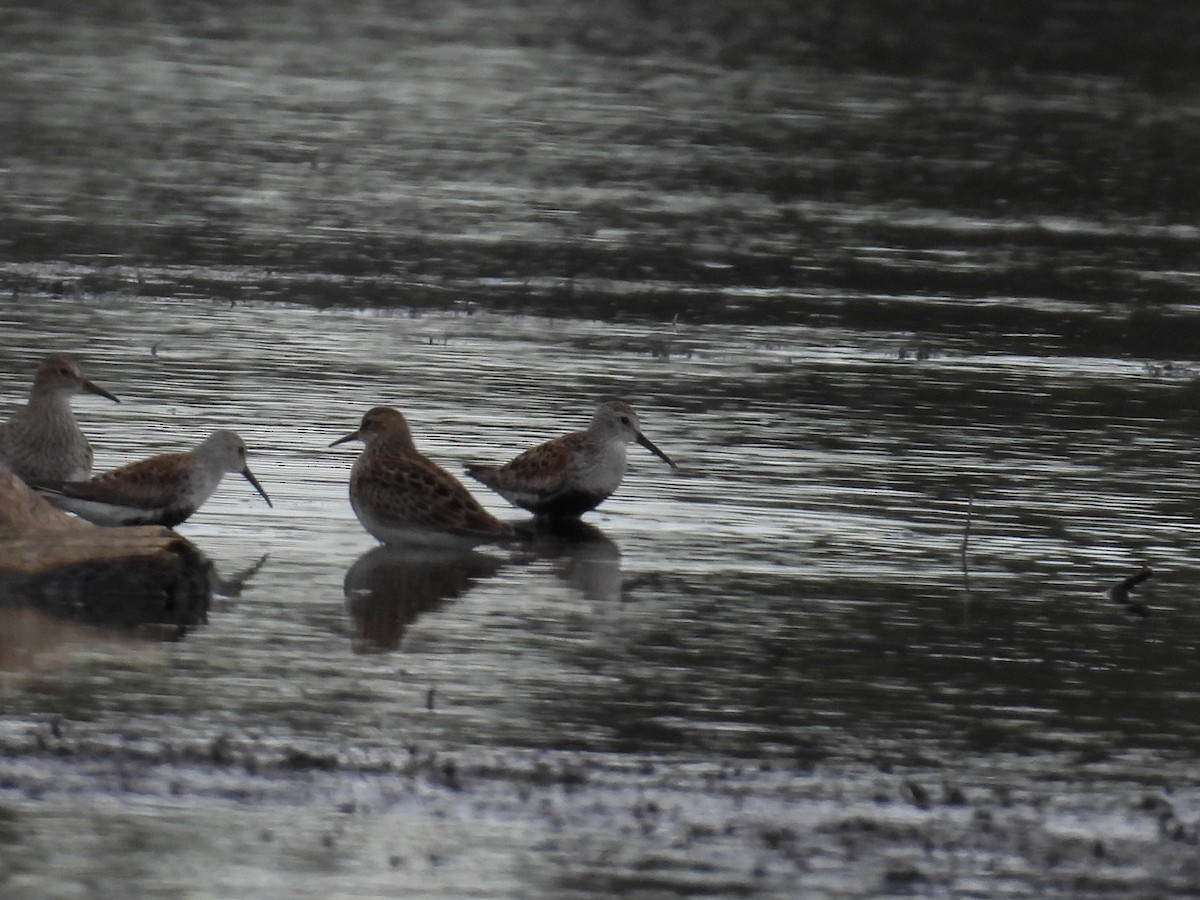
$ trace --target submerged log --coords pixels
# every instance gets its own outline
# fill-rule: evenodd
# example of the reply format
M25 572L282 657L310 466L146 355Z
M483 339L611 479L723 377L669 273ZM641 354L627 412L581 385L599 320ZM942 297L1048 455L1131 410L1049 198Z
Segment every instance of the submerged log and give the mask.
M4 467L0 465L0 604L29 604L47 612L86 622L123 627L160 624L185 628L205 622L211 594L211 564L193 544L171 530L157 526L102 528L75 518L51 506Z

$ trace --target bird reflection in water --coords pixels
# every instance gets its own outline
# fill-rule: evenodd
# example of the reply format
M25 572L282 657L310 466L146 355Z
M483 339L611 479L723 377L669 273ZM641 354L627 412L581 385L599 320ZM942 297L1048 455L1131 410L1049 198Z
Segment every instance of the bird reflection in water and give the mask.
M591 602L608 603L621 600L620 551L616 543L594 526L576 520L518 526L518 532L529 541L529 548L506 559L473 550L379 545L358 558L346 573L343 586L348 610L354 626L353 649L360 653L385 652L400 649L409 626L422 614L440 608L446 601L460 598L480 582L494 576L504 565L543 561L554 563L554 573Z
M385 652L399 649L407 629L421 614L439 608L444 602L461 596L477 583L496 574L504 564L505 560L467 549L445 549L380 545L359 557L345 574L344 585L347 608L354 625L353 649L359 653Z
M571 587L592 602L615 602L620 600L622 583L619 546L596 527L578 520L564 520L548 522L535 522L531 534L533 549L537 559L560 563L555 568L555 573Z

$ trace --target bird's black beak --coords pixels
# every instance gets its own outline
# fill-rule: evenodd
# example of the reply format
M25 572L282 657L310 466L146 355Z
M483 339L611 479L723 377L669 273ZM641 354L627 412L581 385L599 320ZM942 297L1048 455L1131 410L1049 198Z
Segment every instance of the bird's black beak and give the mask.
M674 469L678 469L678 467L668 456L655 445L649 439L639 432L635 439L637 443L644 447L667 463Z

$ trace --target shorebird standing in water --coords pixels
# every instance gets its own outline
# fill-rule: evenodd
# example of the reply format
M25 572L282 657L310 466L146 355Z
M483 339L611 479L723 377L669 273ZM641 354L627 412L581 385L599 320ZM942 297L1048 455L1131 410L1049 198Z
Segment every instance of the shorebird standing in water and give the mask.
M526 451L503 466L472 464L466 467L469 474L514 504L545 518L576 518L599 505L617 489L626 471L626 444L635 441L676 469L676 464L641 433L639 419L627 402L611 400L599 404L587 430L573 433L551 440Z
M17 410L8 421L0 425L0 462L29 484L36 485L51 481L87 479L91 473L93 452L87 439L80 429L71 408L70 399L78 393L95 394L119 403L115 396L87 379L74 359L66 354L53 354L44 358L36 372L28 403Z
M351 471L349 490L351 505L359 521L371 535L384 544L438 547L467 547L486 541L504 540L514 536L514 528L489 514L457 479L417 450L405 417L397 409L376 406L363 416L359 429L333 442L330 447L360 439L365 445Z
M218 430L189 452L163 454L129 464L87 480L49 483L40 492L53 504L96 524L108 526L158 524L173 528L193 515L214 492L226 473L240 473L272 507L270 499L247 465L245 444L234 431Z

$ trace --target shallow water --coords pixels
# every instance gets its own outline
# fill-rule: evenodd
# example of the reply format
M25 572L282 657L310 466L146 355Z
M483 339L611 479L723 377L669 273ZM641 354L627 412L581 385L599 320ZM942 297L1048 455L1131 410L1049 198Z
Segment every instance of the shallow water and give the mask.
M1109 78L939 80L799 67L780 51L732 63L674 43L636 54L582 13L573 23L492 10L480 19L452 6L403 30L372 31L365 6L338 23L286 14L279 26L213 6L204 22L68 20L58 31L26 12L23 49L4 57L5 100L26 127L10 134L0 272L0 415L19 402L41 354L68 349L122 402L74 401L102 468L195 443L217 426L237 429L274 509L233 476L181 531L211 556L226 584L203 627L170 644L17 614L0 628L0 885L20 896L353 897L867 896L1188 896L1197 886L1200 613L1194 605L1196 231L1180 198L1188 176L1186 106ZM403 408L423 451L454 472L584 425L597 399L623 395L679 472L634 445L625 483L576 533L450 558L379 551L354 518L345 493L355 445L328 448L376 403ZM1127 608L1104 593L1145 562L1155 570ZM492 513L520 522L523 514L471 483Z
M225 740L230 757L330 759L338 766L407 758L412 747L486 756L549 749L593 760L628 754L653 761L760 760L798 775L819 768L997 768L986 779L1019 781L1040 768L1116 765L1122 783L1188 795L1186 766L1197 745L1195 663L1200 627L1191 599L1192 536L1186 427L1145 413L1188 385L1148 374L1139 361L994 354L962 346L924 361L896 359L903 337L803 328L735 326L678 326L695 350L666 360L637 347L672 326L618 326L628 350L581 351L588 341L608 337L604 323L447 312L321 312L302 307L103 297L10 303L4 321L30 334L29 362L68 335L88 335L87 371L124 401L76 400L104 468L150 452L187 446L215 426L235 427L249 442L252 466L277 505L272 510L235 477L182 529L230 576L266 557L235 598L218 599L208 625L179 642L134 652L101 648L8 690L6 728L10 741L52 719L84 756L140 745L149 758L207 756ZM497 458L584 421L591 399L616 392L634 401L647 432L682 465L678 474L635 447L623 489L591 517L587 533L516 551L482 548L464 559L384 558L354 519L344 492L353 451L326 448L376 402L404 407L423 450L454 471L463 461ZM1102 593L1145 559L1156 571L1141 594L1150 616L1131 616ZM469 815L467 843L494 847L487 828ZM494 513L520 520L498 497L475 492ZM571 372L570 384L545 383L538 372ZM135 826L154 809L123 809ZM792 875L757 883L783 891ZM391 822L394 801L374 799ZM274 823L272 805L251 818Z

